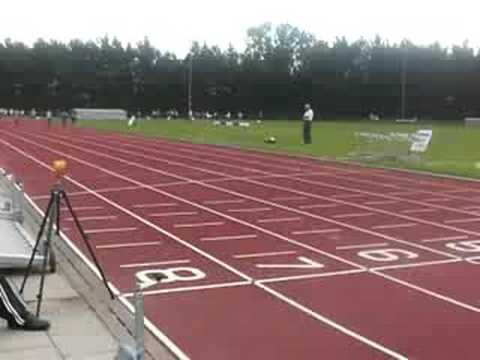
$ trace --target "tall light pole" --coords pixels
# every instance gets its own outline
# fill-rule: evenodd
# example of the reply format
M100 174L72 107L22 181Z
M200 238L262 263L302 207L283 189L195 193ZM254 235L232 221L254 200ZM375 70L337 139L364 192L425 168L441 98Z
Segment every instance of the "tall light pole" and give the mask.
M402 59L401 80L401 119L405 119L406 113L406 87L407 65L407 61L408 49L404 47L402 54Z
M192 81L193 63L192 65L193 59L192 61L193 56L191 54L189 57L188 77L188 107L187 116L189 116L190 117L192 113Z

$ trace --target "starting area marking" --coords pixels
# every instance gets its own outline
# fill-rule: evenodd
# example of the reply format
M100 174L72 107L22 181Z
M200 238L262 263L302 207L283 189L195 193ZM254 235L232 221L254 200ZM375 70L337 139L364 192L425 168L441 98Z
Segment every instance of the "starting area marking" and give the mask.
M153 242L145 242L127 243L119 244L99 245L95 247L98 249L109 249L124 248L133 247L152 246L157 246L162 244L161 242L155 241Z
M202 241L216 241L235 240L248 239L257 238L257 235L255 234L249 234L247 235L237 235L227 236L209 237L205 237L199 239Z
M178 205L177 203L172 202L169 202L165 203L158 203L144 204L140 204L132 205L133 208L147 208L164 207L168 207Z
M193 228L197 227L214 226L219 226L225 224L224 222L206 222L202 223L198 223L182 224L175 224L174 227L177 228Z
M296 251L282 251L280 252L270 252L262 253L246 254L234 255L233 257L238 259L247 258L263 257L276 256L287 255L296 253Z

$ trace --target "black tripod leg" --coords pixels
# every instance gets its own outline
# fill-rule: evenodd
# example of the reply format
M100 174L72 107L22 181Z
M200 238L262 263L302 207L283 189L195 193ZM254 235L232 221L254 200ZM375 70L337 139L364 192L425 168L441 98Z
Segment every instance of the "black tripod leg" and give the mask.
M54 195L52 191L49 202L46 209L39 231L37 235L36 241L31 254L21 286L19 291L22 295L28 278L30 276L34 259L38 250L39 245L43 235L44 229L51 212L54 201Z
M112 299L115 299L115 296L109 285L103 270L98 261L87 236L84 231L72 207L69 199L67 195L62 189L61 194L74 221L76 226L79 231L84 242L93 260L95 265L99 271L103 282L109 293Z
M46 270L49 256L49 251L51 244L51 240L54 234L54 226L57 222L57 218L59 209L58 207L59 203L58 199L60 195L58 191L54 191L53 196L55 198L52 207L47 231L47 235L43 250L44 256L43 260L41 276L40 280L39 291L37 295L37 305L36 316L38 317L40 313L41 306L43 298L43 291L44 287Z

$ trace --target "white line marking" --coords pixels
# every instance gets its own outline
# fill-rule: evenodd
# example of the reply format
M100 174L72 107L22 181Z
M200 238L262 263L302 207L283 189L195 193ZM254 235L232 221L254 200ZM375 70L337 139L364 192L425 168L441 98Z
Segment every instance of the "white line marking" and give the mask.
M135 227L127 227L123 228L110 228L100 229L96 229L84 230L85 234L107 233L116 232L125 232L137 230L137 228Z
M299 208L301 209L305 209L322 208L328 208L337 207L340 205L338 204L333 204L329 203L331 204L318 204L304 205L300 205Z
M480 218L470 218L468 219L461 219L445 220L444 223L449 224L463 223L474 222L480 221Z
M387 275L378 271L372 270L371 272L375 274L397 283L402 285L413 289L443 301L462 307L462 308L476 312L480 312L480 309L478 308L454 299L426 289L416 285L414 285L406 281L401 280L389 275Z
M202 241L214 241L233 240L248 239L253 238L257 238L257 235L253 234L248 234L250 235L237 235L229 236L209 237L205 237L199 239Z
M257 208L253 208L237 209L228 209L227 212L235 212L239 213L246 212L260 212L269 211L272 209L269 207L261 207Z
M364 269L355 269L353 270L347 270L331 272L318 273L302 275L273 278L257 280L256 283L266 284L267 283L274 283L287 281L307 279L321 277L326 277L344 275L354 274L368 271Z
M140 204L132 205L133 208L148 208L161 207L174 206L178 204L176 203L171 202L169 203L158 203L144 204Z
M395 192L387 193L387 195L392 196L401 196L417 194L420 193L417 191L399 191Z
M348 218L357 217L362 217L371 216L375 214L373 213L366 212L362 213L354 213L340 214L334 215L331 217L338 219Z
M298 253L295 251L279 251L277 252L255 253L251 254L245 254L233 255L233 257L238 259L249 258L263 257L276 256L286 255Z
M233 287L253 285L251 281L237 281L239 282L222 283L218 284L202 285L176 288L145 291L143 293L144 296L149 295L156 295L160 294L171 293L191 291L196 291L213 289ZM129 297L133 296L133 293L126 293L122 296Z
M101 206L84 206L82 207L73 207L73 211L92 210L99 210L104 208ZM61 207L61 210L66 211L70 210L67 208L69 207Z
M480 210L480 206L476 205L474 206L468 206L462 207L462 209L469 210Z
M374 271L391 270L407 268L416 267L420 267L436 265L461 262L464 260L460 259L449 259L445 260L427 261L422 262L410 263L405 264L389 265L378 267L371 268L370 271Z
M155 246L160 245L163 243L157 241L155 242L147 242L127 243L114 244L104 245L99 245L95 247L98 249L112 249L119 248L134 247L151 246Z
M208 200L203 202L204 204L209 205L225 204L242 203L246 201L243 199L236 199L234 200Z
M395 224L381 225L373 226L372 229L390 229L394 228L411 227L419 225L416 223L402 223L400 224Z
M426 203L433 202L441 202L452 201L452 199L446 198L432 198L428 199L424 199L423 201L428 202Z
M332 198L345 199L353 198L365 196L364 194L341 194L339 195L332 195Z
M367 248L371 248L387 246L390 244L388 243L376 243L372 244L356 245L343 246L337 247L335 248L338 250L345 250L354 249Z
M433 209L429 208L427 209L410 209L402 210L399 212L406 214L422 213L431 212L435 212L439 210L437 209Z
M160 213L156 213L150 214L147 216L158 217L163 217L178 216L182 216L195 215L199 213L197 212L190 212L187 211L183 212L178 212Z
M363 203L366 205L384 205L397 203L400 201L396 200L379 200L377 201L371 201Z
M286 217L284 218L278 218L264 219L260 219L256 221L259 223L267 223L292 221L297 221L301 219L300 217Z
M78 217L78 220L81 221L87 221L104 220L112 220L117 218L117 216L91 216L89 217ZM68 218L66 218L65 221L74 221L74 218L70 217Z
M189 263L192 261L190 260L173 260L169 261L157 262L141 263L137 263L125 264L120 265L120 268L127 268L146 267L150 267L166 265L179 264L184 264Z
M441 237L438 238L426 239L420 240L422 242L428 243L439 242L448 241L459 240L463 240L468 238L468 236L466 235L461 235L457 236Z
M302 196L285 196L281 197L274 197L270 200L277 201L290 201L299 200L303 200L307 199L306 197Z
M295 301L279 292L261 283L257 283L256 285L281 300L293 307L307 314L313 318L322 322L353 338L370 346L382 352L387 354L393 358L399 360L408 360L408 358L392 350L387 348L382 345L367 338L343 326L324 316L319 314Z
M192 228L196 227L213 226L217 226L225 224L224 222L205 222L203 223L182 224L175 224L174 227L177 228Z
M295 235L312 234L331 233L337 232L341 232L343 230L341 229L332 228L330 229L319 229L315 230L315 229L310 230L292 231L291 234Z

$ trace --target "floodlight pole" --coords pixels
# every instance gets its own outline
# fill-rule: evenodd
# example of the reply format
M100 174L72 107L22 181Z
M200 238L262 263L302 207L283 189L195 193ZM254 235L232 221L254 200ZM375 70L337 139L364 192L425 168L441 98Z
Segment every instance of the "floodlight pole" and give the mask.
M401 119L405 119L406 114L406 81L407 53L407 48L404 48L402 57L402 61L401 82Z
M193 66L192 61L193 63L192 57L194 56L190 55L189 59L188 82L188 107L187 116L190 116L192 109L192 78Z

